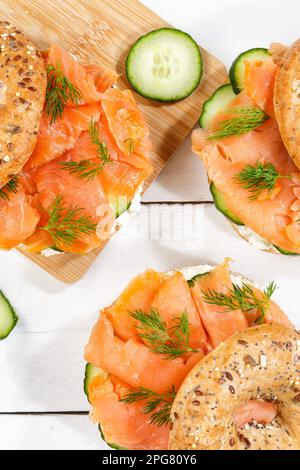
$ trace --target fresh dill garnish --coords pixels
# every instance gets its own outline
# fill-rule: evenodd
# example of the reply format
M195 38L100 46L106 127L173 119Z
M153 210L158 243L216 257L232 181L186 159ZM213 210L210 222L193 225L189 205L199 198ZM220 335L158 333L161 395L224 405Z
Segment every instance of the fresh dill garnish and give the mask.
M214 141L220 140L231 136L245 134L243 133L249 132L255 129L261 125L269 118L264 111L259 108L251 107L238 107L228 110L228 113L233 115L234 117L227 119L220 123L219 128L214 131L207 139Z
M134 391L130 392L122 397L120 401L127 404L132 404L141 401L146 401L146 402L142 410L144 414L149 414L150 423L156 425L160 427L164 425L168 425L171 421L170 417L172 405L176 396L176 390L174 385L165 393L160 394L149 389L141 387Z
M84 159L78 162L73 161L63 162L60 163L64 169L75 175L81 179L87 179L88 181L92 180L102 172L105 165L112 162L106 144L100 140L99 133L99 127L96 122L92 119L89 126L89 133L91 142L97 146L96 152L99 162L94 159Z
M67 245L71 245L75 241L80 239L82 235L88 235L96 231L96 225L90 217L82 215L82 209L77 207L65 207L63 203L63 199L61 195L57 195L49 211L49 219L47 225L39 228L48 232L56 243L63 243Z
M256 309L259 314L254 324L260 324L264 322L265 314L270 304L270 299L277 287L275 283L272 281L263 292L261 297L256 295L251 285L247 284L243 282L241 286L233 283L233 287L228 289L227 293L217 291L213 289L209 289L206 291L202 291L202 297L204 302L213 305L224 307L224 313L236 310L241 310L244 312L249 312Z
M66 77L61 69L60 63L59 62L55 68L53 65L48 64L46 68L47 74L47 84L45 101L46 105L46 114L51 117L51 125L58 117L61 118L63 114L66 105L70 102L78 106L78 105L82 98L81 93L70 80Z
M244 189L249 190L251 194L249 197L250 200L255 200L259 197L262 192L267 191L267 195L271 194L275 187L277 180L281 178L290 178L290 176L286 176L279 174L275 166L271 163L265 163L257 162L255 166L250 165L246 165L244 169L234 177Z
M10 200L9 199L9 193L17 193L19 185L18 184L18 177L15 175L14 175L7 184L0 189L0 199Z
M157 309L151 309L148 314L141 310L137 310L130 315L137 321L138 336L146 342L152 352L166 356L166 359L174 359L181 356L186 353L191 352L197 352L189 344L189 337L190 333L187 313L185 310L179 317L175 317L171 328L167 328L166 322L162 318Z

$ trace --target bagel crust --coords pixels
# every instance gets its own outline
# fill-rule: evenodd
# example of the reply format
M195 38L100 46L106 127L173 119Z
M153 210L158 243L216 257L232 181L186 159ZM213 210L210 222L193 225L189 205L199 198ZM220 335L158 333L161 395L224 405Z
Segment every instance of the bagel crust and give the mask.
M36 46L18 29L3 20L0 24L0 187L4 186L12 177L20 171L29 158L36 143L40 120L44 102L47 79L44 62Z
M178 392L171 412L172 426L168 447L173 450L193 449L200 450L300 450L300 333L277 323L270 323L248 329L231 337L200 361L186 378ZM235 410L252 399L260 399L276 403L278 412L276 417L268 426L252 422L237 430L233 420Z
M300 168L300 40L298 40L282 54L281 59L275 81L274 94L274 105L276 118L278 123L281 136L287 150L298 168Z

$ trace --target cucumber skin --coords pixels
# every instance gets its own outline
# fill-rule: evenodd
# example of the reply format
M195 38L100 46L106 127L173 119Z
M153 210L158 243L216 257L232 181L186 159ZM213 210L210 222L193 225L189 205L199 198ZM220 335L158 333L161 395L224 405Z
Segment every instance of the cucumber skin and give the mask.
M215 90L215 92L211 95L209 99L204 102L202 110L198 123L199 122L200 127L204 129L206 128L205 121L205 117L207 110L207 108L212 100L214 100L219 93L226 90L227 88L229 91L230 87L232 90L232 86L230 83L226 83Z
M192 37L187 33L175 28L161 28L149 32L139 38L133 45L130 49L127 56L125 64L126 76L128 81L134 90L141 96L147 99L164 103L172 103L183 100L191 95L197 88L200 84L203 74L203 62L201 53L200 49L198 45ZM171 30L184 35L190 39L196 45L199 52L199 77L193 89L182 96L172 99L165 99L161 97L157 96L149 95L145 93L131 80L129 71L130 65L130 57L134 50L147 36L157 32L168 31Z
M88 395L88 387L90 379L90 375L92 372L93 365L89 363L87 363L85 369L84 387L83 385L84 392L90 404L90 401ZM117 444L113 443L108 443L105 438L104 434L101 427L101 425L99 422L98 427L102 440L105 441L108 446L113 449L118 450L127 450L126 448L122 447Z
M188 281L187 281L190 288L194 287L196 282L201 278L207 275L208 274L210 273L208 271L207 273L199 274L198 274Z
M214 183L210 183L210 189L214 202L215 205L217 209L220 212L230 220L237 225L243 226L244 224L240 219L229 211L226 207L226 205L224 208L224 203L219 204L221 203L218 201L218 197L224 197L221 195L219 196L220 193L218 191Z
M238 94L243 90L238 83L236 76L236 69L239 63L243 58L245 55L249 55L249 53L254 52L262 52L267 54L270 56L269 51L265 48L254 48L243 52L237 56L230 68L229 74L229 78L234 92L236 93L234 94Z
M3 301L6 303L12 315L12 324L8 332L7 332L3 334L0 333L0 340L7 338L16 325L19 319L14 309L9 301L2 291L0 289L0 302Z
M298 253L288 252L290 251L281 248L275 245L274 246L279 252L280 253L286 256L300 256L300 254Z

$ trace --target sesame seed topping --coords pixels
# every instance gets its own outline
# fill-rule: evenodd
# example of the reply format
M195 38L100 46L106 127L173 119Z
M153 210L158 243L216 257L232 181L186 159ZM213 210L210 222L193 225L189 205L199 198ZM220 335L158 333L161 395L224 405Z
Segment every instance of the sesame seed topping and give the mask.
M7 155L3 157L3 161L5 162L9 162L10 161L10 157Z
M260 354L260 364L262 367L266 367L267 365L267 360L266 356L262 354L261 356Z
M33 69L33 65L31 63L28 67L29 70L32 70Z
M29 49L28 51L27 49L26 54L31 55L31 51Z

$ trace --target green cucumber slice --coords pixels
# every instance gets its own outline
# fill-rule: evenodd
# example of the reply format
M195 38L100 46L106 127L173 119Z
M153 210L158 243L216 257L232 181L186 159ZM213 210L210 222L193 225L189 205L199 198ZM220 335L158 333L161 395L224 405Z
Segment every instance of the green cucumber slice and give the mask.
M178 29L166 28L162 28L148 33L140 38L131 48L127 57L126 64L126 73L128 80L134 89L142 96L155 100L164 102L175 101L183 99L190 95L198 86L201 80L202 74L202 62L201 53L199 47L190 35Z
M210 183L210 189L216 208L224 215L234 223L238 225L244 225L244 223L234 214L227 208L225 197L219 192L214 183Z
M101 426L99 423L98 427L102 440L105 441L108 446L113 449L118 450L129 450L125 448L118 445L119 444L111 443L107 442L105 438L104 434L101 428Z
M111 193L109 194L108 195L108 201L110 205L114 210L117 218L121 215L128 210L131 204L131 200L130 202L127 197L123 196L117 196Z
M84 391L88 399L88 389L89 385L94 378L99 375L101 375L101 371L102 373L103 371L95 366L87 362L85 370L84 387Z
M225 84L218 88L209 99L205 102L203 106L201 115L199 119L199 123L200 127L204 129L209 128L212 121L216 115L220 112L224 111L228 107L230 103L236 96L232 88L231 84Z
M239 94L244 88L244 79L245 61L251 62L255 60L263 61L269 58L270 54L267 49L263 48L253 48L242 53L235 59L230 69L229 74L230 81L233 89L236 94Z
M85 371L84 386L84 392L86 395L88 399L88 391L89 385L94 378L103 374L105 372L104 371L88 362L86 365ZM101 428L101 424L98 424L98 427L102 440L106 442L108 446L112 448L112 449L121 450L126 450L126 449L114 443L110 443L106 441L104 434Z
M278 252L279 250L279 252L284 255L293 256L300 256L300 254L298 253L294 253L281 248L275 245L274 246Z
M190 288L194 287L197 281L201 278L207 275L208 273L208 272L206 273L198 274L192 278L193 279L188 280L188 284Z
M14 309L7 298L5 296L1 290L0 292L0 340L5 339L10 333L18 322L18 317Z

